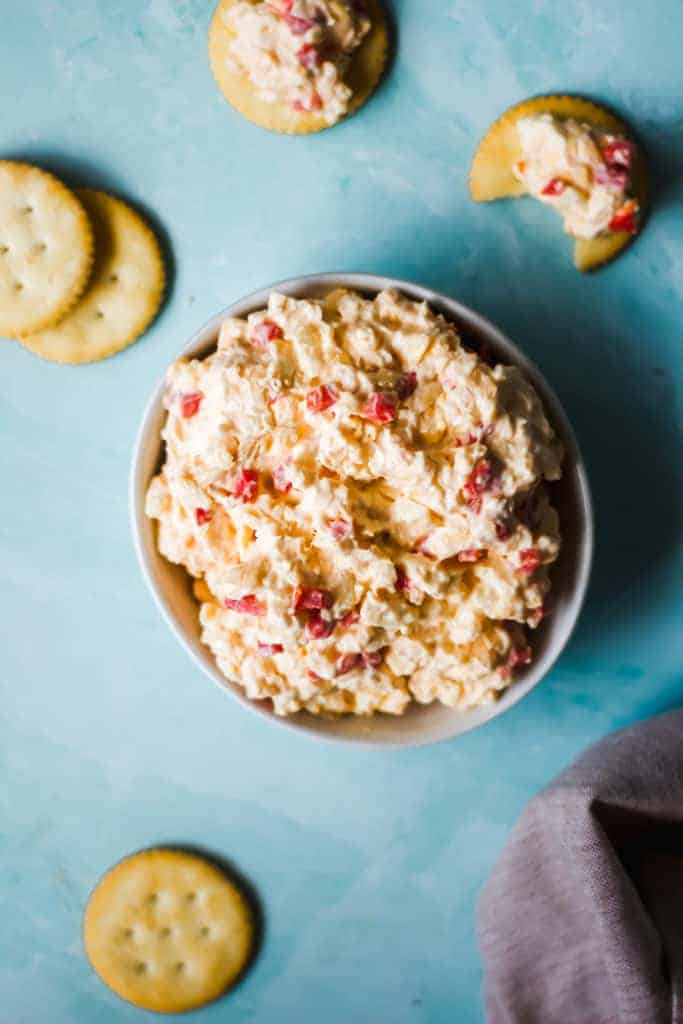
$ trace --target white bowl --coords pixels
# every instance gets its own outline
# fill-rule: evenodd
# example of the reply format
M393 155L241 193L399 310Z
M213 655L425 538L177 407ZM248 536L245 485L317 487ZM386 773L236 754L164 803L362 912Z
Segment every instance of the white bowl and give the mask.
M550 486L551 497L559 512L563 542L559 559L553 567L552 614L534 633L534 662L493 705L466 712L439 705L411 705L403 716L376 715L370 718L349 716L329 718L302 712L287 718L278 717L262 705L251 702L238 685L223 678L209 649L201 643L197 606L186 571L166 561L157 551L154 525L144 514L145 495L150 479L159 469L163 456L161 432L165 416L163 406L164 380L160 381L147 406L135 446L130 485L130 502L133 534L141 569L162 613L174 634L204 672L227 693L264 718L315 737L381 748L417 746L458 736L503 713L528 693L546 675L566 645L577 621L587 588L593 551L593 513L586 474L573 431L557 398L535 365L489 321L451 298L409 282L366 274L318 274L287 280L247 296L211 318L191 339L178 356L203 357L215 347L219 326L226 316L242 317L265 306L272 290L299 297L318 297L339 286L370 294L392 287L415 299L424 300L458 326L466 343L487 344L502 361L522 367L542 398L546 412L567 450L561 482Z

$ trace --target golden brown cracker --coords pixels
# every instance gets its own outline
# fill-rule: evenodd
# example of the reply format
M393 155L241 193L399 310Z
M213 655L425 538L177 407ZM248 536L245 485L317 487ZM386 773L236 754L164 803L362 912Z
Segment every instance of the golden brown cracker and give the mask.
M0 164L0 335L19 337L56 323L76 301L86 285L92 264L93 234L86 212L76 197L52 174L26 163L2 160Z
M133 855L113 866L92 892L84 914L84 941L87 954L98 976L118 995L139 1007L163 1013L177 1013L199 1007L219 997L238 979L253 953L255 932L252 911L242 892L220 869L200 856L173 849L151 849Z
M122 201L103 192L81 189L77 194L89 216L95 232L95 260L90 282L81 299L58 324L21 339L23 346L44 358L55 362L76 364L96 361L111 355L129 345L141 335L156 315L162 300L165 276L160 248L155 235L139 214Z
M269 103L261 99L246 75L233 72L228 66L228 48L232 34L225 22L225 12L238 0L219 0L210 25L208 47L212 73L223 95L236 110L257 126L283 134L309 134L332 126L316 113L299 112L282 103ZM353 90L345 117L349 116L367 101L378 85L384 73L388 53L389 37L386 17L379 0L367 0L368 15L373 23L369 33L352 56L344 81Z

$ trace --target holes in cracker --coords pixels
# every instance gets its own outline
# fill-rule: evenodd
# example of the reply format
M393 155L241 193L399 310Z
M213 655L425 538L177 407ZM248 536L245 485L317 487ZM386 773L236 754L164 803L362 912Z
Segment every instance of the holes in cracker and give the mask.
M176 974L182 974L185 970L186 964L182 961L178 961L174 966L174 970Z
M172 931L170 927L165 927L160 930L158 934L160 939L166 939L170 937Z
M32 206L28 205L29 206L25 206L22 210L22 213L27 214L31 214L34 212L34 208Z
M112 283L118 283L119 281L119 277L118 275L113 273L109 277L109 282Z
M4 245L0 245L0 255L4 255L8 253L9 251L9 246L2 244Z
M97 310L95 313L95 319L102 320L104 319L104 312L101 310Z
M195 892L188 892L186 895L186 899L188 903L193 903L196 901L197 897L197 893Z
M148 895L146 901L151 907L158 903L159 897L158 893L154 892Z
M132 927L125 927L122 932L122 939L129 940L133 938L134 933Z
M133 965L133 969L136 974L142 976L147 972L148 967L147 963L142 961L138 961Z
M199 933L200 937L204 938L208 938L210 935L210 929L207 925L200 928Z
M14 290L18 292L23 290L24 287L21 281L16 281L14 286Z

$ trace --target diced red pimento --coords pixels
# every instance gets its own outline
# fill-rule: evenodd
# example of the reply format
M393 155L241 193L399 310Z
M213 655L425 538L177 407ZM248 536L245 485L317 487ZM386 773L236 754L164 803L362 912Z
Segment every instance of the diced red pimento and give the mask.
M396 382L395 389L399 400L403 401L409 398L415 391L417 387L417 373L412 371L400 375Z
M495 530L496 536L499 541L506 541L512 536L513 530L512 524L509 520L503 519L498 519L495 523Z
M323 618L320 611L312 611L306 621L305 628L307 635L312 639L325 639L329 637L334 630L336 624L334 620L327 619Z
M255 325L251 333L252 340L256 345L265 346L267 343L277 339L283 337L283 330L279 325L270 320L265 320Z
M183 418L188 419L194 417L198 412L205 394L200 391L187 393L180 396L180 402L181 414Z
M512 669L518 666L530 664L532 660L532 651L530 646L519 648L514 648L510 653L508 660L508 664Z
M485 459L479 459L475 465L471 473L468 481L476 491L478 493L482 493L490 489L493 479L493 467L489 460Z
M284 13L283 16L289 28L293 35L303 35L308 31L315 26L315 21L311 19L298 17L289 13Z
M330 608L333 603L333 595L327 590L299 586L295 589L293 604L293 609L294 613L304 610L318 611Z
M493 467L490 461L486 459L480 459L474 466L465 483L463 489L468 507L477 512L481 511L482 503L481 495L491 488L494 477Z
M338 399L336 391L326 385L319 385L308 392L306 396L306 404L308 409L312 412L324 412L335 404Z
M566 183L560 177L555 177L548 182L545 187L541 190L541 194L551 196L559 196L566 190Z
M341 656L338 661L336 666L335 673L337 676L346 674L363 666L363 655L357 653L348 653Z
M360 614L358 610L354 608L347 612L342 618L339 623L342 629L347 629L358 623L360 619Z
M526 647L520 647L512 648L506 661L500 671L503 678L509 678L514 670L518 667L530 664L532 660L532 649L527 645Z
M608 226L609 230L616 232L626 232L632 234L637 234L638 228L636 217L638 210L638 204L635 200L631 199L616 211Z
M456 439L454 443L456 448L467 446L477 443L479 439L474 433L470 432L464 440L460 439Z
M523 575L530 576L536 572L541 563L541 555L538 548L529 548L519 551L520 558L518 572Z
M272 655L284 652L284 646L279 643L272 644L259 642L257 646L260 653L267 655Z
M311 670L307 668L306 673L307 677L312 681L317 682L322 678L318 674Z
M308 113L321 110L323 106L323 101L318 92L314 91L311 95L310 100L307 104L301 100L296 99L291 103L292 108L299 112Z
M465 549L457 553L456 558L459 563L476 563L484 559L487 553L486 549L480 549L472 548L470 549Z
M370 396L363 409L362 413L365 418L378 425L389 423L396 419L397 413L397 401L396 396L390 393L382 392L375 392Z
M606 185L612 188L623 191L628 184L630 174L628 169L623 166L615 164L606 164L597 167L594 175L596 183L600 185Z
M233 485L233 495L239 498L245 503L249 503L254 501L258 494L258 474L254 469L244 468L238 474Z
M199 507L195 509L195 521L198 526L203 526L210 522L212 518L212 511Z
M322 64L322 56L316 46L310 43L304 43L297 53L297 57L302 65L309 70L313 70Z
M340 541L349 538L352 532L352 525L349 521L342 518L337 518L329 521L328 525L334 539Z
M362 656L364 667L369 668L378 668L383 663L387 648L382 648L375 651L362 653Z
M397 592L404 593L410 592L412 584L407 574L402 566L395 566L395 588Z
M338 661L336 667L336 675L339 676L361 668L378 668L383 662L385 657L386 647L378 650L370 652L355 652L342 655Z
M544 618L546 613L543 605L539 606L539 607L532 609L527 617L527 623L533 628L537 627Z
M627 169L631 167L636 147L631 141L624 139L614 139L605 146L602 152L603 158L608 165L617 165Z
M231 610L241 613L259 616L265 615L267 610L266 606L253 594L249 594L237 599L225 599L223 603L225 608Z
M292 484L287 477L287 469L284 464L280 464L275 467L272 474L273 484L276 490L282 493L288 493L292 488Z

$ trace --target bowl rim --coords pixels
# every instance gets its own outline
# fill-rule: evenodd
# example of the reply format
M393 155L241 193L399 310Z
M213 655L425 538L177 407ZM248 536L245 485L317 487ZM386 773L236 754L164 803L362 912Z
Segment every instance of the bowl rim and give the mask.
M452 740L484 725L503 714L520 701L546 677L566 648L574 632L586 599L594 556L595 533L593 500L585 463L572 425L556 393L536 364L499 328L483 315L448 295L409 280L360 272L328 272L288 277L256 290L234 301L211 317L192 334L173 359L192 357L204 349L210 350L212 333L216 335L225 317L243 316L266 305L270 293L276 291L301 297L306 290L343 287L370 294L386 289L396 289L416 301L424 301L446 316L489 339L511 356L510 364L517 366L530 378L565 447L565 460L571 459L576 482L576 497L581 506L582 520L577 542L580 560L573 588L563 615L559 641L544 661L536 662L502 693L494 704L470 710L443 709L453 714L453 729L431 736L384 739L362 736L339 735L301 722L302 713L284 717L268 711L245 695L238 685L223 677L216 664L212 671L193 648L167 600L162 595L154 579L149 552L143 538L144 500L149 478L143 481L143 462L152 440L162 450L161 438L154 438L151 431L163 399L167 366L148 397L134 440L129 478L129 514L134 547L140 569L156 605L169 628L194 663L225 693L272 724L285 726L313 740L345 746L358 746L379 751L423 747ZM304 716L320 725L327 720L322 716Z

